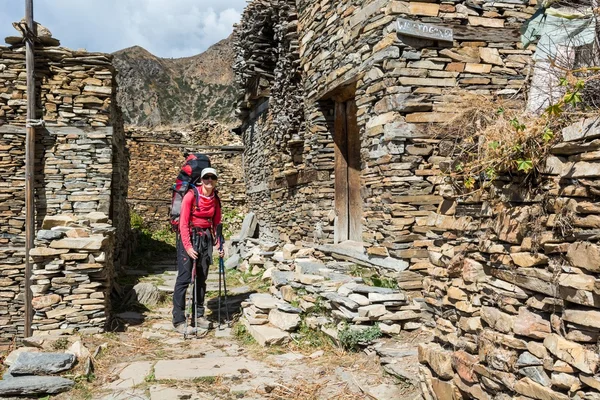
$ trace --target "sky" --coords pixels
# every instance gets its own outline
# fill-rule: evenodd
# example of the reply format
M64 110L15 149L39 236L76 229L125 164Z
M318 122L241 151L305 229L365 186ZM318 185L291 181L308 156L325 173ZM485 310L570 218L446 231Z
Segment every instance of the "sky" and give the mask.
M85 49L92 52L103 52L110 53L128 47L138 45L158 56L168 58L186 57L201 53L211 45L228 36L233 31L233 24L237 23L246 4L246 0L34 0L34 19L49 29L54 37L60 40L62 46L74 49ZM25 0L0 0L0 45L4 44L5 36L17 36L17 32L11 24L25 16Z

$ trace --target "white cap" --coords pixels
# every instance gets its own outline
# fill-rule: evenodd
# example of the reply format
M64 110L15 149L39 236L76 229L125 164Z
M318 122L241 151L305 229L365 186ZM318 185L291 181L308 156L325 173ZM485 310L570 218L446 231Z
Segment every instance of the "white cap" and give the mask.
M218 177L217 171L213 168L206 168L202 170L201 174L201 178L208 174L212 174L217 177Z

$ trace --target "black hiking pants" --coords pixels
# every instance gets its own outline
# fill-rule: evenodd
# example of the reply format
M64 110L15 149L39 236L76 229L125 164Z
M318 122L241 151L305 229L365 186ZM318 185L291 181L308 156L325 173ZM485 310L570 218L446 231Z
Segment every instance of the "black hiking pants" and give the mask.
M196 303L192 305L192 311L196 308L198 317L204 316L205 309L204 304L206 289L206 282L208 275L209 267L212 261L213 243L213 239L210 229L193 228L191 233L191 237L194 248L198 253L198 258L196 261L196 282L195 286L196 294ZM187 253L178 235L177 242L177 267L178 273L174 289L173 300L172 321L174 326L179 324L185 322L185 315L186 293L192 279L192 270L194 261ZM192 320L195 314L192 312Z

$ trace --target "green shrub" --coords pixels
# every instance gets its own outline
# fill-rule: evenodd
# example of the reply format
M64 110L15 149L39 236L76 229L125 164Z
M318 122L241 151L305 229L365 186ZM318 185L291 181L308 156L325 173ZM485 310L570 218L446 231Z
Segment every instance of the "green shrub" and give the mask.
M378 325L373 326L365 329L358 329L345 325L338 333L338 338L342 347L350 351L358 351L361 345L366 345L370 343L374 340L382 336L382 333Z
M243 216L238 209L234 209L230 210L225 208L222 215L223 233L224 238L228 239L240 228L243 221Z
M248 331L245 325L240 322L238 322L233 326L232 331L233 335L245 345L253 344L257 342L255 340L254 338Z
M157 229L153 229L146 224L141 216L134 211L131 211L130 216L131 226L137 237L136 247L130 263L131 266L140 267L150 263L154 260L156 255L163 254L171 254L175 252L176 248L176 234L168 227Z

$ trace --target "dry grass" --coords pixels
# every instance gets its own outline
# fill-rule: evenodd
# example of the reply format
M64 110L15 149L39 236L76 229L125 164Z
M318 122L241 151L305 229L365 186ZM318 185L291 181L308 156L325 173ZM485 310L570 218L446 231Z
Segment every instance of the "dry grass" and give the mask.
M118 377L113 372L114 367L121 363L145 360L157 360L163 358L161 354L162 344L158 342L142 338L140 331L132 331L124 333L110 333L99 335L87 336L79 338L92 354L93 369L93 376L85 377L85 367L83 363L77 365L66 377L75 380L76 384L73 390L57 396L56 400L79 400L90 399L92 393L98 393L103 385L112 381ZM100 350L94 358L94 354L100 346Z
M349 400L361 400L372 397L363 392L359 393L354 392L350 389L348 384L344 382L332 382L328 381L320 382L313 382L303 379L299 379L290 384L275 383L267 388L266 391L257 393L268 399L279 400L298 399L296 400L320 400L324 399ZM335 385L335 391L330 387Z
M526 112L523 102L489 97L467 92L461 95L463 100L456 106L462 111L448 122L431 128L437 138L454 143L452 155L454 161L451 166L447 166L446 171L453 181L469 190L485 188L498 177L502 175L513 175L534 176L542 170L553 145L559 141L562 128L583 117L596 114L598 110L588 110L562 102L557 104L561 111L544 113L537 115Z

